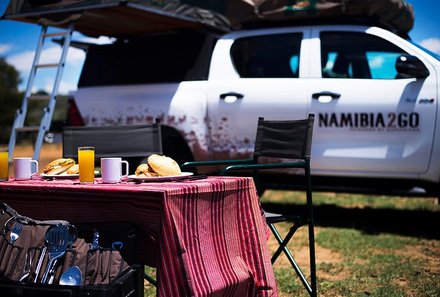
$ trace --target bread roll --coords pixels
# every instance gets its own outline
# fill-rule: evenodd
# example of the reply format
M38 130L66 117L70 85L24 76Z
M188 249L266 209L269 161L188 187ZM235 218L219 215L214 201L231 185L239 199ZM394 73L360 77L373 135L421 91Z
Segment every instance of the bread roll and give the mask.
M79 164L75 164L73 165L68 169L66 173L69 174L79 174Z
M154 154L149 156L147 160L148 164L140 164L137 168L135 172L136 176L141 177L146 177L169 176L176 176L181 175L181 171L179 165L172 158L161 155Z
M140 164L137 168L135 172L135 175L139 177L155 177L159 175L153 171L152 170L148 165L149 164Z
M150 156L149 156L147 162L148 160L148 164L154 172L155 172L160 176L176 176L181 175L181 171L179 166L176 161L169 157L161 155L154 154Z
M75 164L75 160L68 158L59 158L47 164L43 171L45 174L52 175L58 175L66 171L72 166Z

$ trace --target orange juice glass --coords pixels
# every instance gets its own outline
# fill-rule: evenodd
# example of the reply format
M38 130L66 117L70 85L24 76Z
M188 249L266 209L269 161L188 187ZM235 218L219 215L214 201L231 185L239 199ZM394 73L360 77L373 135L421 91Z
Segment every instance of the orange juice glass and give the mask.
M9 177L9 168L8 153L8 149L6 148L0 148L0 181L7 181Z
M79 175L80 182L83 183L94 183L94 173L95 155L95 151L94 147L79 147L78 150Z

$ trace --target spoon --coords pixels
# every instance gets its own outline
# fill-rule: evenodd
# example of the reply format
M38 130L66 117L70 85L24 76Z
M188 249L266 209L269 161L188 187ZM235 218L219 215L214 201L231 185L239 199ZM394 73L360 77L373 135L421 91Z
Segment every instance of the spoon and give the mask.
M75 286L79 286L81 283L82 279L82 275L81 271L78 266L73 266L69 268L61 275L61 277L59 283L61 285Z

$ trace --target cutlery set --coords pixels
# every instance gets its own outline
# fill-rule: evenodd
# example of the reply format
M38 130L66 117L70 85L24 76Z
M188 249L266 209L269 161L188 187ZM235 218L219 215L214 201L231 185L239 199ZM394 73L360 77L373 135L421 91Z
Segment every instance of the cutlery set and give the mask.
M16 278L20 282L53 284L55 277L55 272L59 269L57 261L63 258L66 262L66 251L71 251L72 244L76 239L76 229L72 226L60 224L56 225L48 226L44 236L44 246L31 246L37 242L32 242L25 237L32 236L32 232L23 232L25 225L11 217L4 223L2 235L0 241L0 274L12 279ZM73 278L80 281L75 284L80 286L82 277L81 272L78 268L75 273L81 273ZM21 236L23 239L21 244L16 244ZM27 250L24 248L28 242ZM24 257L24 261L20 260ZM41 273L43 277L39 277ZM70 276L73 273L69 272Z
M86 243L84 239L78 238L76 228L72 225L65 221L35 221L27 217L21 216L7 206L12 211L8 213L1 209L0 214L0 277L27 284L51 284L80 286L84 285L107 284L114 279L129 267L122 257L119 250L114 248L104 248L99 245L99 232L95 231L91 244ZM123 244L119 241L116 247L122 248Z

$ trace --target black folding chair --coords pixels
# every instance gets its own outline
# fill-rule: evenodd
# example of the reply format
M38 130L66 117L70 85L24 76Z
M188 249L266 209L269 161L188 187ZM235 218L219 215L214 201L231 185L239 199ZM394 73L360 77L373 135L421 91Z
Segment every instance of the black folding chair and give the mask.
M112 126L86 127L66 127L63 131L63 157L77 159L77 148L81 146L95 146L95 156L97 159L105 157L122 157L130 163L130 168L134 168L145 158L154 153L159 154L163 153L162 144L161 129L159 121L157 120L154 124L136 125Z
M306 198L307 202L307 213L305 217L292 214L281 214L265 212L266 221L274 236L280 245L271 258L273 264L282 252L285 254L310 296L317 296L314 229L313 210L310 167L310 159L314 119L314 115L310 114L307 119L279 121L270 121L259 118L254 152L252 158L243 160L223 160L209 161L187 162L181 165L182 171L186 168L194 168L200 166L215 166L222 165L227 166L218 174L225 175L232 171L239 171L252 170L257 173L258 170L277 169L299 168L304 169ZM304 225L308 226L310 268L310 283L300 267L287 247L288 243L298 229ZM292 222L290 229L284 239L280 234L274 224L287 221ZM274 163L257 163L261 157L284 159ZM257 187L258 189L258 182L256 179Z

